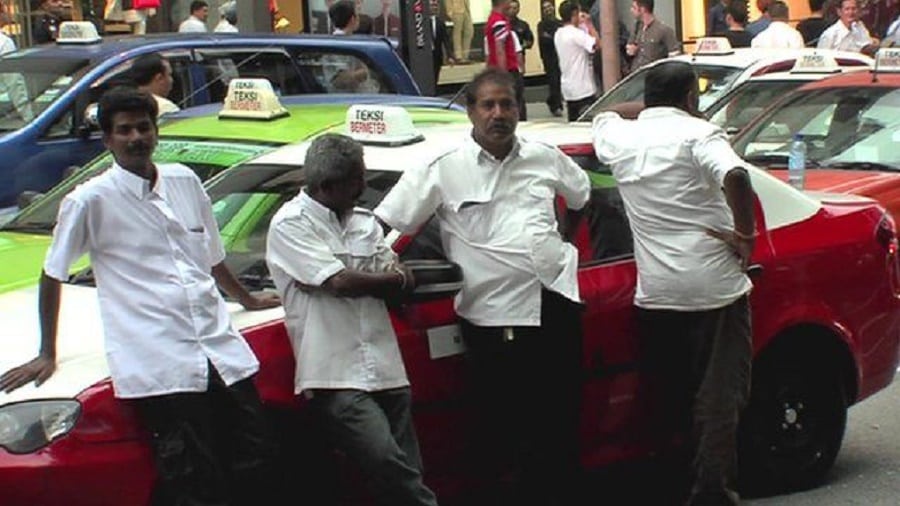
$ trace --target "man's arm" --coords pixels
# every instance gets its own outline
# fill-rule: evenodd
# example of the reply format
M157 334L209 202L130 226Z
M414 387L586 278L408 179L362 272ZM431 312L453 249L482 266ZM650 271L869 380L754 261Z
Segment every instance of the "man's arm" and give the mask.
M235 278L233 274L223 261L217 264L212 267L211 273L217 284L227 295L235 299L247 310L260 310L275 307L280 304L280 299L276 294L267 292L256 294L252 294Z
M412 291L415 287L415 280L411 271L404 265L398 264L395 268L385 272L372 273L349 269L344 269L326 280L321 287L325 292L337 297L358 297L369 296L384 299L395 297Z
M11 392L34 380L35 386L39 386L49 379L56 369L56 342L61 289L59 281L42 272L39 284L39 310L41 330L41 344L38 356L25 364L14 368L0 375L0 391L7 393Z
M734 230L728 238L723 239L733 247L741 259L742 267L746 270L755 245L756 232L755 228L754 195L748 171L743 167L738 166L730 170L725 177L723 187L727 202L732 212L734 221Z

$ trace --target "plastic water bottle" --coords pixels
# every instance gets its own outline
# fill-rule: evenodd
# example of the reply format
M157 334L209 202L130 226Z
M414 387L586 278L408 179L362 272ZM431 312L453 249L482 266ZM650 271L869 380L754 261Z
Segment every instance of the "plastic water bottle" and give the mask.
M804 187L805 179L805 171L807 147L805 142L801 134L795 134L790 145L788 164L788 184L801 191Z

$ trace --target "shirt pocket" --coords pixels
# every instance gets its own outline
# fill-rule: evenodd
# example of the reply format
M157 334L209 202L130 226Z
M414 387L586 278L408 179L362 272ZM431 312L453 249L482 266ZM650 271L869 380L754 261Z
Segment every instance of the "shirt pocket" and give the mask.
M204 272L210 272L211 268L209 250L209 234L201 227L198 229L189 229L185 235L185 239L188 256L195 261Z
M358 240L356 241L350 241L347 246L347 250L349 259L349 266L354 269L369 272L375 272L379 270L376 263L377 245L371 241Z
M489 201L464 201L457 205L455 213L460 227L462 231L463 236L473 243L482 244L488 243L492 235L493 219L493 204Z

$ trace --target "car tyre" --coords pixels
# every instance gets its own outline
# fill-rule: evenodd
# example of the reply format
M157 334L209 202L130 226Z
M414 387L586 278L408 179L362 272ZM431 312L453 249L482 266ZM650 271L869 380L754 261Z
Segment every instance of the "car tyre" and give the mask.
M809 356L802 360L795 353L791 356L769 357L754 366L751 399L742 417L739 435L739 471L742 492L746 495L767 495L806 489L818 485L832 466L841 446L846 423L848 405L844 386L835 361L817 361L811 364Z

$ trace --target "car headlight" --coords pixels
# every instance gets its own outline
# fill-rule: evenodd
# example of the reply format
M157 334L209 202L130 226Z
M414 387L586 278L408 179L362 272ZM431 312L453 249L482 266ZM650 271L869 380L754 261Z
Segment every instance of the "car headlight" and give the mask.
M44 400L23 402L0 407L0 446L12 453L20 454L33 452L44 447L54 440L66 434L75 426L81 411L80 403L74 400Z

